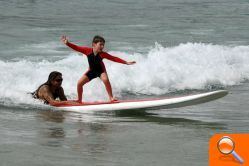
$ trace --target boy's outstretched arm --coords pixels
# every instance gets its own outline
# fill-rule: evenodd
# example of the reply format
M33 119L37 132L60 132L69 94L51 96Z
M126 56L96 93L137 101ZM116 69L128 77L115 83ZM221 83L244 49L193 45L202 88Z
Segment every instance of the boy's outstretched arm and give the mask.
M102 58L106 58L107 59L115 62L124 64L131 65L137 63L134 61L128 62L122 59L111 55L105 52L102 52L101 55Z
M66 36L62 36L61 39L62 42L66 45L74 50L82 53L85 54L87 53L87 48L85 47L78 46L74 44L69 42Z

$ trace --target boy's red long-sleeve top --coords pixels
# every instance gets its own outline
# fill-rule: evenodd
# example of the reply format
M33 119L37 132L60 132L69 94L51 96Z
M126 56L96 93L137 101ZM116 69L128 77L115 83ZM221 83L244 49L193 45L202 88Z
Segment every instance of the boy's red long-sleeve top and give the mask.
M92 55L93 55L93 49L89 47L82 46L78 46L69 42L68 41L66 45L73 49L74 50L82 53L88 57ZM102 59L104 59L104 58L118 63L127 64L127 62L126 61L119 58L111 55L105 52L100 52L102 53L99 53L100 58L101 56L101 65L104 69L105 71L105 67L103 61L102 63ZM91 65L89 61L89 66L91 70L92 63Z

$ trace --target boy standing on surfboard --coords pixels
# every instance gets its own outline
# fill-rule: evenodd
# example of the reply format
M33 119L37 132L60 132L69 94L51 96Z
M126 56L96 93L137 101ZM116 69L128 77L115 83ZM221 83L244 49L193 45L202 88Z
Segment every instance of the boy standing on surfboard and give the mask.
M74 44L69 42L66 36L62 36L61 41L66 45L74 50L79 52L82 53L87 56L88 61L89 65L89 68L86 73L84 73L82 77L78 80L77 87L78 98L77 101L78 102L82 103L83 85L87 83L93 79L97 77L99 77L103 82L107 91L109 97L109 101L114 102L118 100L113 96L112 92L112 88L103 61L104 57L105 58L112 61L124 64L131 65L137 63L134 61L128 62L117 57L111 55L103 51L105 43L105 39L103 37L99 36L95 36L93 39L92 44L92 48L87 47L83 46L78 46Z

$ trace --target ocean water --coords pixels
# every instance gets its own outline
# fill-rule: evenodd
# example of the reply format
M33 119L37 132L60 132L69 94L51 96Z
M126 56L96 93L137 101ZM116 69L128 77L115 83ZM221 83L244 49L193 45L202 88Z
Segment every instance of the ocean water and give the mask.
M248 108L249 90L249 3L245 0L140 0L133 1L109 0L96 1L90 0L49 0L1 0L0 5L0 138L0 166L76 165L117 166L132 165L136 166L149 165L159 166L164 165L176 166L183 165L208 165L208 140L214 133L235 133L248 132L249 112ZM130 66L115 63L105 60L106 66L115 96L121 99L150 98L196 93L220 89L225 89L230 92L227 96L218 100L203 104L174 109L159 109L143 113L133 112L125 113L105 112L101 113L91 112L81 114L77 113L56 111L31 98L28 92L32 92L41 84L46 81L49 73L55 70L62 72L64 80L62 85L68 98L76 99L76 85L79 78L88 68L86 57L69 49L60 42L60 37L64 35L68 36L69 40L79 45L91 45L92 37L97 34L106 37L106 51L123 59L131 61L135 60L137 64ZM100 80L96 79L84 87L84 97L85 101L107 100L107 95L103 85Z

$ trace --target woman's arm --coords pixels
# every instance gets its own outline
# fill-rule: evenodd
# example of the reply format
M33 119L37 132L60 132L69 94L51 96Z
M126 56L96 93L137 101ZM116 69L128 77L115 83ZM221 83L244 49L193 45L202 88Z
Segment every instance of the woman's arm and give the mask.
M40 89L41 97L40 99L46 100L49 104L49 105L54 106L64 106L71 105L69 106L74 105L79 105L81 104L73 101L62 101L54 100L52 96L52 94L48 88L47 87L43 87L45 88Z

